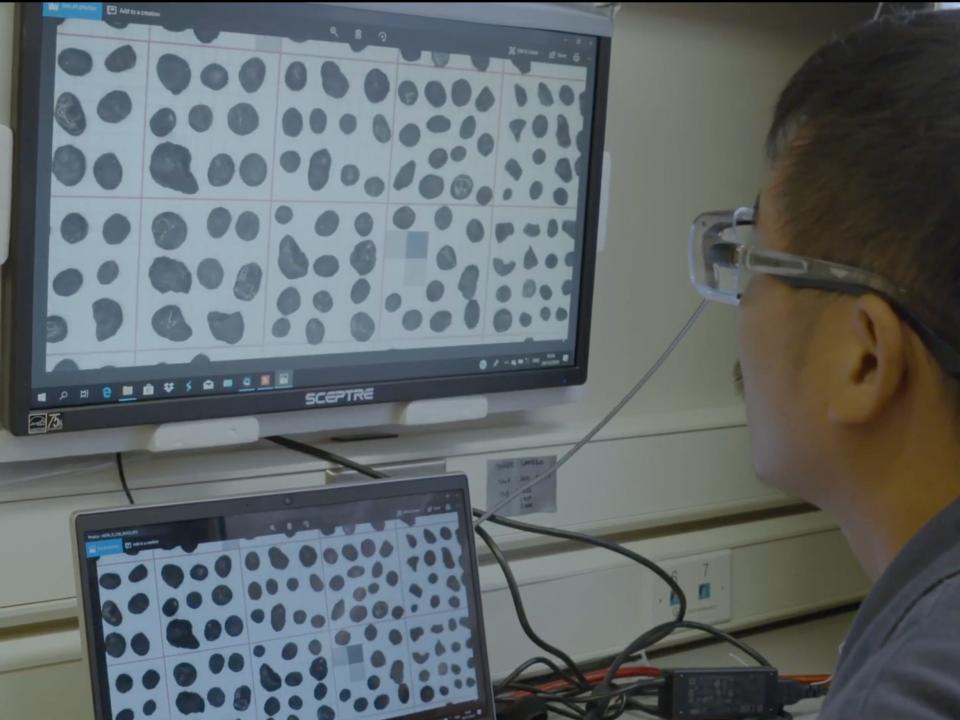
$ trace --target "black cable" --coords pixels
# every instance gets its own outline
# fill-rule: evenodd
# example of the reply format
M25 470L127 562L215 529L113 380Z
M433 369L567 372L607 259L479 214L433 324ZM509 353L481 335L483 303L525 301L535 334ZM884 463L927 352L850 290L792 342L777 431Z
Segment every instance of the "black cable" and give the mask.
M636 653L664 639L679 629L688 629L701 631L732 645L748 655L763 666L771 666L770 662L760 653L745 643L736 639L731 635L711 626L683 619L686 609L686 599L681 588L677 584L664 570L651 561L617 544L576 532L538 526L494 515L488 518L489 522L517 530L584 543L604 548L634 560L651 570L667 583L680 599L681 607L676 620L656 627L642 635L628 646L629 653L622 652L613 661L601 686L610 686L617 671L627 662L633 660ZM606 718L609 700L603 696L595 695L590 701L601 701L602 714ZM483 513L475 510L473 515L478 516Z
M563 696L552 692L539 690L536 686L521 684L515 684L510 687L514 689L529 693L539 698L546 699L558 699L567 704L580 705L586 705L601 700L612 700L628 696L632 694L637 694L646 689L659 688L663 683L661 679L648 678L600 692L595 687L591 692L584 694L584 691L577 691L579 696Z
M512 684L510 689L525 693L530 696L550 702L553 702L564 706L574 712L583 712L577 703L558 694L543 692L538 687L521 683Z
M563 716L583 720L584 712L581 706L595 705L598 700L606 700L609 704L605 707L601 720L617 720L630 706L629 702L633 696L655 694L663 684L663 680L659 678L645 678L629 684L616 686L611 690L598 692L599 688L594 687L587 690L573 686L553 691L546 691L531 683L502 682L497 686L502 689L497 694L502 695L503 690L512 690L524 692L544 702L545 706ZM521 672L543 658L534 658L519 666L513 674ZM642 705L639 709L649 712L649 708ZM576 713L571 712L576 708Z
M579 533L531 525L493 515L489 518L490 522L515 529L602 547L634 560L661 577L678 597L680 601L678 617L682 618L686 612L686 599L682 589L669 575L653 562L617 544ZM581 686L590 686L580 668L566 653L545 641L534 631L527 618L518 586L506 559L495 542L481 527L476 527L477 533L485 542L504 573L522 628L534 644L563 661ZM384 473L329 451L281 436L268 436L267 440L283 447L349 468L375 479L387 478ZM482 510L474 509L473 514L478 517L484 514Z
M692 621L683 621L676 623L678 629L686 629L697 630L705 633L732 645L744 653L748 655L760 665L767 667L774 667L761 653L742 641L727 633L712 626Z
M625 647L614 659L609 667L600 687L611 688L617 672L634 654L667 637L674 631L677 622L669 622L657 626L638 637ZM608 702L601 698L599 703L594 703L584 716L590 720L595 720L605 714Z
M503 573L521 625L530 640L540 648L561 660L568 668L573 677L568 677L559 667L547 658L533 658L520 665L498 687L505 689L512 688L528 692L538 689L515 681L521 674L535 664L543 664L572 685L565 691L530 693L549 704L564 706L550 709L574 720L616 720L630 707L629 696L657 686L657 680L646 679L618 688L613 682L618 670L635 656L679 629L698 630L731 644L764 666L772 666L765 657L745 643L712 626L685 620L687 605L685 594L677 582L656 563L618 544L578 532L534 525L490 514L486 519L493 523L516 530L585 544L602 548L633 560L655 574L668 585L680 601L676 620L652 628L635 639L614 658L603 681L595 687L590 685L580 667L564 652L539 637L529 623L517 582L499 546L481 526L475 524L475 532L487 545ZM373 479L384 479L390 476L375 469L329 451L281 436L264 438L283 447L351 469ZM636 708L655 715L652 708L635 702ZM586 710L579 715L572 711L580 705L586 705ZM472 509L474 517L484 517L484 510ZM126 489L119 452L117 456L123 482Z
M131 506L135 505L135 503L129 488L126 477L121 453L116 451L115 457L118 473L122 488Z
M588 697L578 698L567 698L553 693L541 691L535 686L516 684L511 689L525 693L523 700L532 697L542 701L547 708L561 715L582 720L584 711L580 706L589 704L592 700ZM627 708L627 699L631 693L638 692L634 687L627 687L612 693L607 693L602 696L616 702L604 717L604 720L614 720L621 715ZM498 702L506 702L506 699L502 699Z
M305 454L348 468L373 479L387 479L388 475L370 467L354 461L327 450L282 436L269 436L264 439L291 450Z
M491 515L486 519L492 523L517 530L600 547L628 558L640 564L655 574L669 586L679 599L678 619L659 626L643 634L629 645L630 651L625 657L623 652L615 660L616 666L611 673L609 672L599 687L613 688L612 680L617 671L634 653L666 638L675 630L677 622L682 622L687 610L687 603L685 595L679 584L656 563L618 544L581 533L534 525L495 515ZM590 713L591 720L614 720L626 710L626 705L610 710L610 699L624 698L638 686L649 683L640 682L615 691L594 695L584 700L588 708L594 707L600 712ZM474 516L483 516L483 511L474 510ZM475 524L475 531L479 535L482 528ZM507 581L512 594L514 590L510 585L510 577Z
M495 686L503 689L515 682L529 668L539 664L548 667L552 672L554 677L560 677L568 682L575 687L578 683L572 680L558 665L548 658L542 656L538 656L530 659L521 664Z
M627 696L625 693L616 699L616 704L613 709L603 716L603 720L616 720L621 717L626 710L627 706L626 704Z
M600 693L595 689L583 697L570 697L564 698L564 702L569 706L570 704L586 706L587 710L580 710L579 720L583 720L591 705L595 707L598 700L604 700L608 703L599 717L603 720L617 720L630 706L632 696L646 694L651 690L656 690L663 684L661 679L645 679L624 686L620 686L611 691ZM547 703L551 702L551 693L540 693L535 696ZM638 703L645 712L652 711L649 707ZM613 706L608 704L613 701Z
M680 601L676 621L667 625L675 625L667 635L678 629L693 629L706 633L733 645L762 665L771 666L768 660L748 645L730 635L708 625L685 621L687 606L685 594L679 584L656 563L618 544L581 533L536 525L494 515L488 518L490 522L519 531L542 535L600 547L628 558L640 564L655 574L668 585ZM286 448L352 469L370 478L383 479L390 477L384 473L335 453L282 436L270 436L265 439ZM117 452L117 460L122 482L129 497L120 457ZM485 511L473 509L473 516L481 517Z
M666 624L675 626L670 633L677 629L691 629L703 632L721 641L732 645L749 656L762 666L773 667L771 663L760 653L745 642L736 638L730 634L712 626L691 621L684 621ZM643 659L643 650L631 655L626 662L634 662ZM612 659L610 665L617 660Z
M590 687L590 683L577 665L565 652L543 640L533 629L528 620L523 604L518 585L506 559L499 547L482 526L476 526L475 531L488 547L491 553L503 572L520 624L528 638L536 645L546 652L560 659L577 679L578 683L585 687Z
M581 720L582 714L579 710L575 712L569 710L563 707L559 707L547 700L544 704L547 709L553 714L568 718L571 720Z
M684 591L673 578L654 562L615 543L581 533L534 525L510 519L497 515L491 515L488 520L496 524L520 531L548 536L600 547L624 556L644 566L663 580L680 601L676 620L683 620L687 610L687 602ZM368 477L376 479L384 479L390 476L373 468L327 450L282 436L269 436L264 439L283 447L352 469ZM473 509L473 516L478 517L483 516L484 510Z
M493 515L487 518L492 523L517 530L581 543L599 547L621 555L637 562L654 573L667 584L680 600L678 617L682 619L686 612L686 599L682 589L670 575L652 561L618 544L577 532L539 526ZM614 720L627 709L625 702L619 707L610 708L610 699L623 700L630 694L644 687L650 687L650 681L642 681L607 693L595 693L579 701L588 706L601 702L600 713L601 720ZM644 648L665 638L675 630L676 620L642 635L640 645ZM511 586L512 575L506 578L512 595L515 589ZM612 685L608 676L602 685L608 687ZM482 516L482 511L474 510L474 516ZM475 525L475 530L479 536L482 528ZM617 669L625 663L621 662ZM636 640L631 646L637 645Z
M651 560L620 545L600 538L573 531L564 530L535 525L496 515L492 515L487 518L489 522L520 531L562 539L603 548L632 560L638 563L655 574L668 585L679 601L679 606L676 621L684 620L687 610L687 601L684 592L677 582L662 568ZM473 509L473 515L480 518L485 512L481 510Z
M531 641L547 652L561 659L569 668L579 684L590 686L573 660L561 650L551 645L538 636L528 622L516 581L505 558L499 548L486 532L478 527L477 532L490 549L506 577L521 625ZM267 440L283 447L352 469L369 477L377 479L387 478L385 474L332 452L281 436L268 436Z

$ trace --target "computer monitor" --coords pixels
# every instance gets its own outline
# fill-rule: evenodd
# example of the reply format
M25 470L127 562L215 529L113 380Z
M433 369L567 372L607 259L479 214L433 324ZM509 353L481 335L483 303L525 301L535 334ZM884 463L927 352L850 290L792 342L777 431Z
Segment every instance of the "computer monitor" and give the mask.
M582 384L586 379L609 55L609 18L552 4L468 3L379 4L375 9L308 3L45 3L21 4L13 243L4 274L3 321L6 425L19 435L244 415L317 407L493 393Z
M152 717L257 718L273 717L336 720L360 718L494 719L466 477L454 475L412 480L381 481L309 491L77 514L74 525L85 656L90 668L96 720Z

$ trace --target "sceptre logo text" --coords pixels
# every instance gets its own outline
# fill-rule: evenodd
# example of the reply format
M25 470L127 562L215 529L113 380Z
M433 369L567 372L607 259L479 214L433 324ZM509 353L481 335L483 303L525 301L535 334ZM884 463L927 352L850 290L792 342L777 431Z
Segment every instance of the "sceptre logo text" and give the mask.
M374 400L374 388L359 388L343 390L336 390L324 392L316 392L306 393L305 398L305 403L306 407L346 404L362 402L370 402Z

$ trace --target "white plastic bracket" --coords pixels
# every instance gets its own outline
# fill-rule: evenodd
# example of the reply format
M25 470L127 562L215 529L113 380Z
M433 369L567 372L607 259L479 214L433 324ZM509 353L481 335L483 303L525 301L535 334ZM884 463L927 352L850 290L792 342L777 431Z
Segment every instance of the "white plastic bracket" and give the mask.
M13 164L13 134L12 129L4 125L0 125L0 266L6 261L9 255L11 231L12 182Z
M256 442L260 437L260 426L257 417L238 417L224 419L189 421L163 424L156 427L149 440L146 448L152 452L162 452L226 446Z
M489 404L487 396L465 396L467 397L445 398L415 401L405 404L398 414L397 423L401 425L412 426L437 424L485 419L489 411Z

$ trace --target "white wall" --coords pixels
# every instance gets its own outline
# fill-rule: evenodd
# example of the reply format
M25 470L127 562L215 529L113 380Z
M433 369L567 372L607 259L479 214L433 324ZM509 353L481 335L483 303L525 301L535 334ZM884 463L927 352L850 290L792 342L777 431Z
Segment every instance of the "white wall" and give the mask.
M14 33L13 29L15 4L10 2L2 2L0 6L0 98L8 98L12 96L13 76ZM6 102L0 102L0 124L11 126L11 106Z
M627 389L668 342L698 302L686 278L685 243L687 226L698 211L752 202L762 172L762 140L778 90L800 62L820 42L870 12L866 4L626 4L617 19L606 143L614 156L608 250L599 258L589 381L581 403L526 415L500 418L484 427L405 436L395 440L336 448L366 461L448 458L451 467L469 472L476 505L485 504L485 460L511 453L560 453ZM711 307L674 357L617 422L558 477L560 513L533 519L570 526L621 531L642 528L670 537L674 523L775 507L793 502L758 483L751 473L742 409L731 387L730 370L735 354L732 311ZM0 604L0 657L22 657L21 669L0 682L0 695L17 687L84 688L76 661L31 671L30 653L46 659L34 664L75 660L73 602L66 520L71 510L123 503L109 456L70 462L4 464L0 459ZM322 481L319 463L267 446L161 458L131 455L128 476L141 503L216 496L255 489L302 487ZM9 4L0 5L0 97L8 96L13 27ZM844 600L864 586L835 532L828 545L845 581ZM789 564L796 546L786 542L750 571L760 577L769 568ZM792 613L838 601L832 587L780 609ZM50 693L50 710L69 708L74 692ZM11 548L22 548L24 531L39 536L27 560ZM774 610L762 604L750 609L750 619ZM60 473L81 465L94 468L75 475ZM722 530L732 537L742 536L737 523ZM8 108L0 102L0 122L7 122ZM26 478L50 472L54 476L33 482Z
M598 263L590 375L584 402L550 415L563 420L598 416L616 400L654 360L699 302L687 279L686 244L689 223L701 211L753 204L763 168L762 147L776 97L790 75L819 43L870 13L866 3L625 3L616 19L606 144L614 156L608 248ZM627 409L628 414L657 414L738 406L730 376L735 357L732 309L712 305L671 360Z

